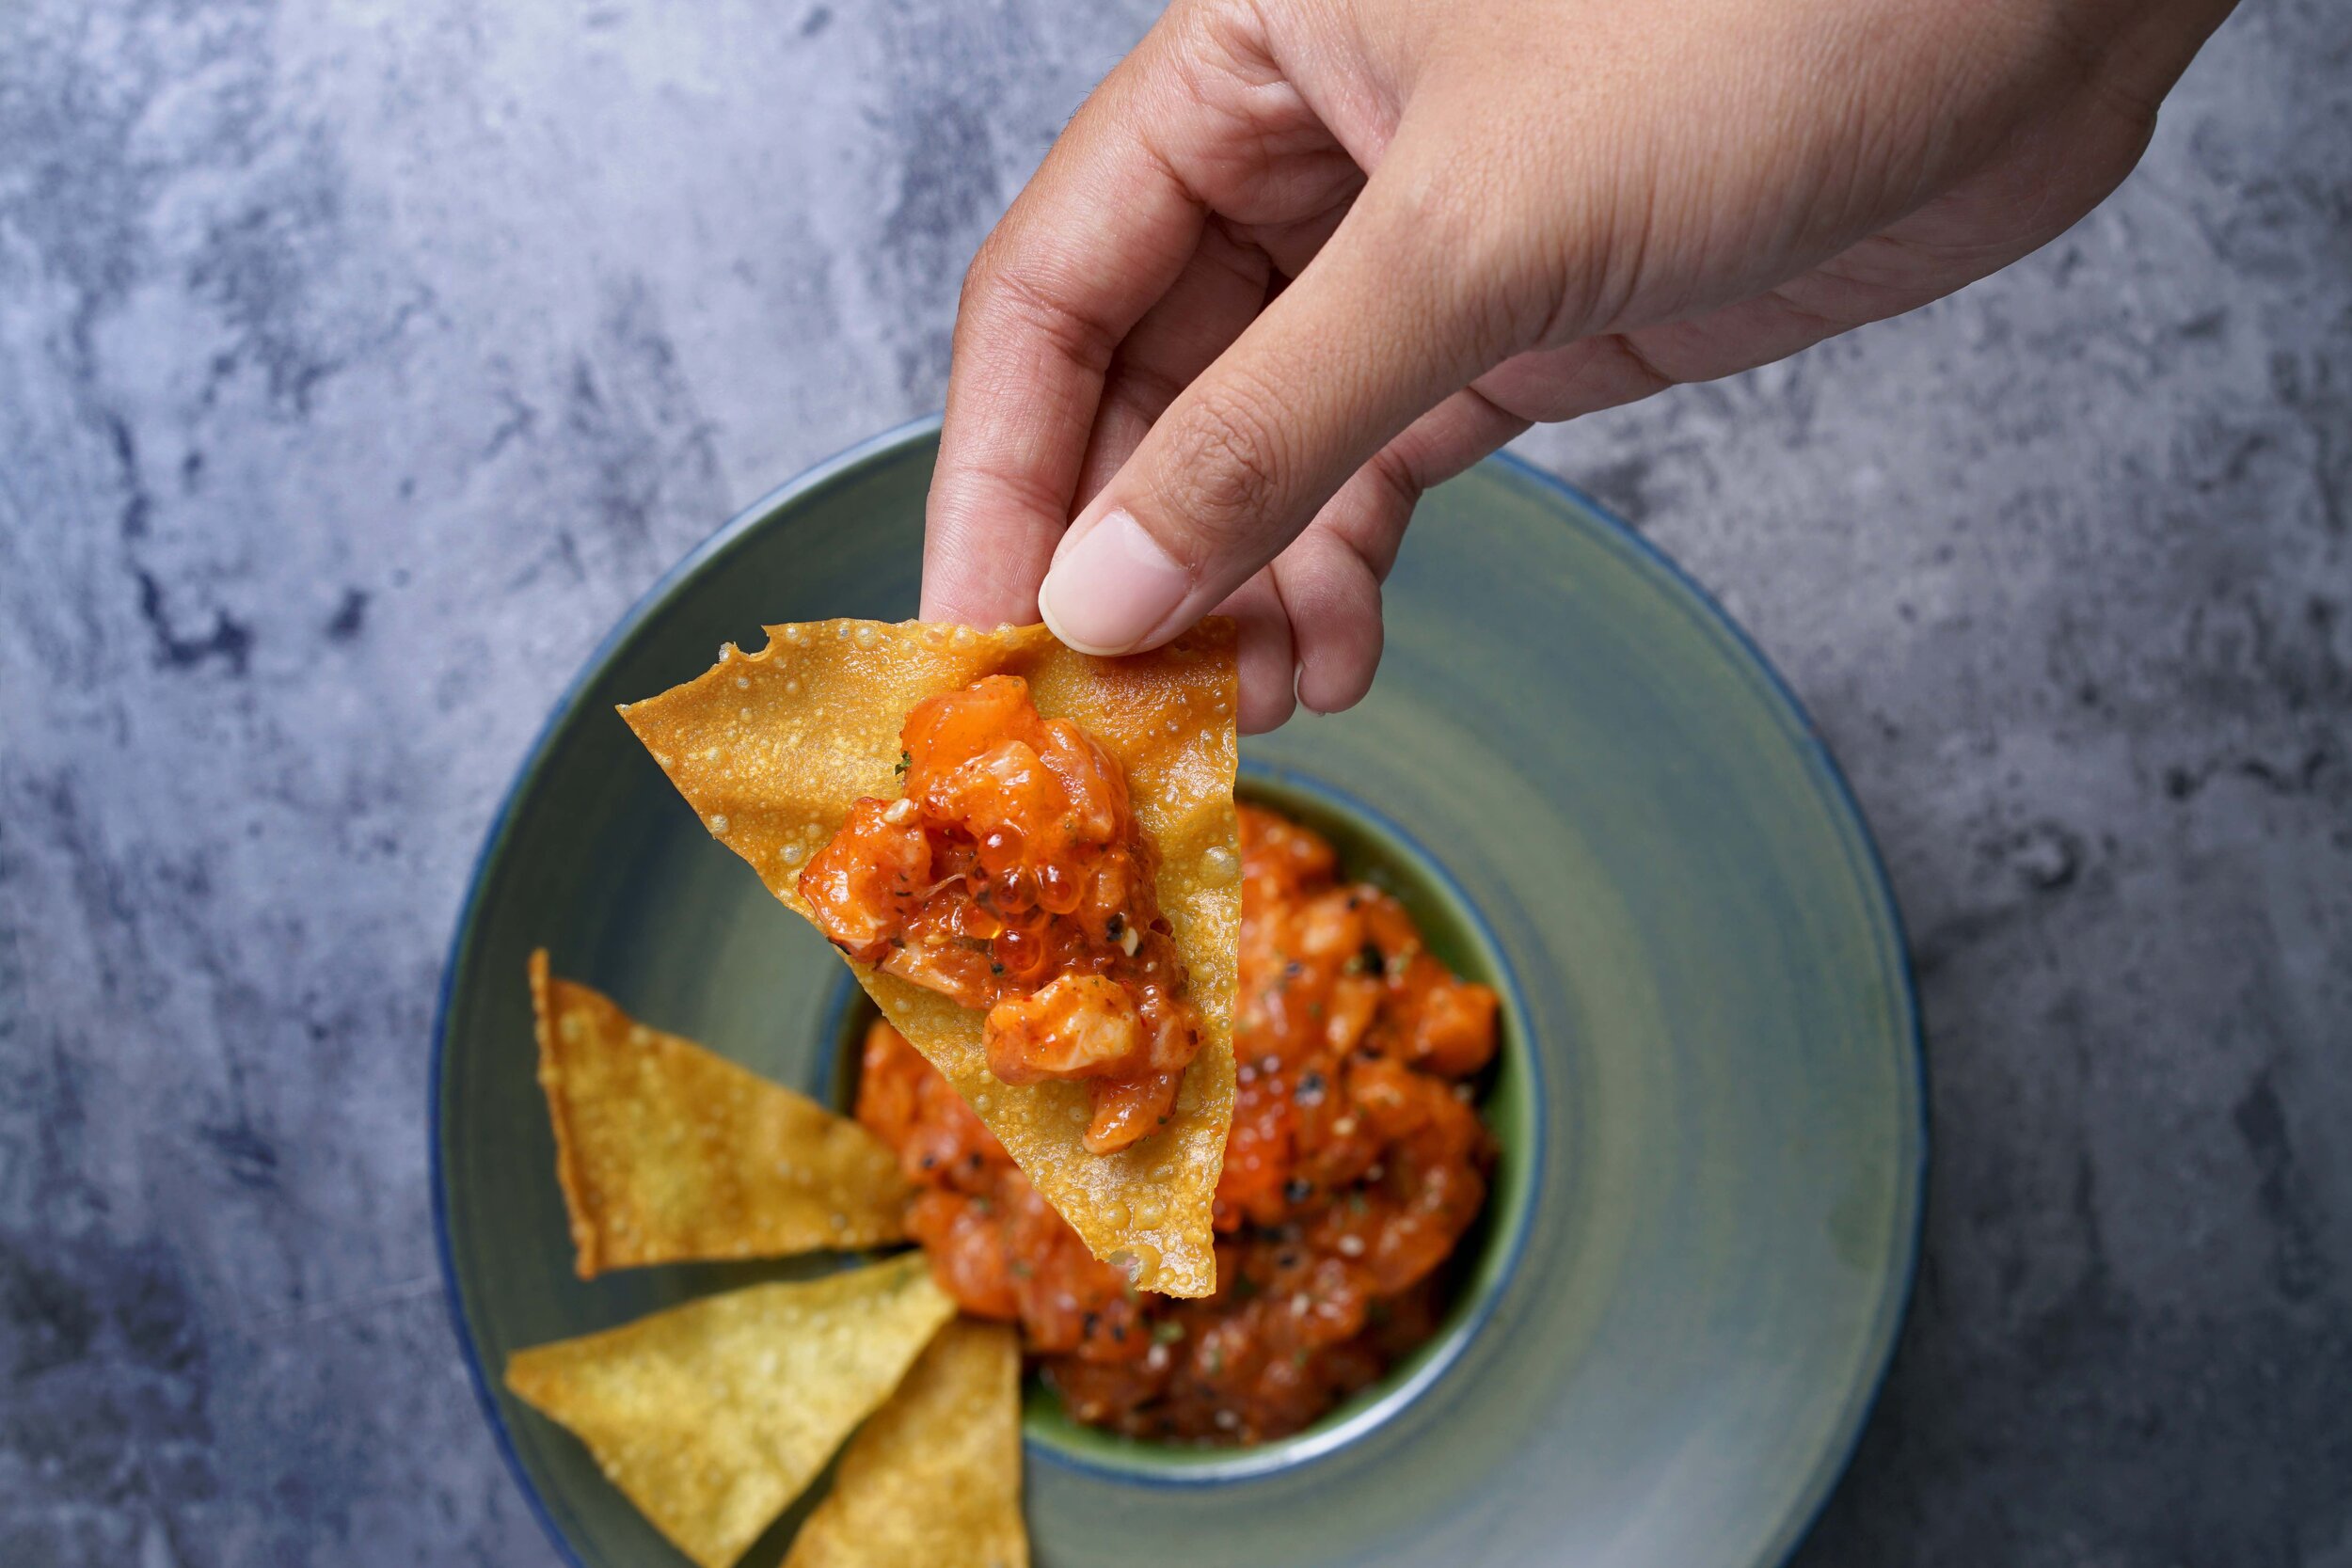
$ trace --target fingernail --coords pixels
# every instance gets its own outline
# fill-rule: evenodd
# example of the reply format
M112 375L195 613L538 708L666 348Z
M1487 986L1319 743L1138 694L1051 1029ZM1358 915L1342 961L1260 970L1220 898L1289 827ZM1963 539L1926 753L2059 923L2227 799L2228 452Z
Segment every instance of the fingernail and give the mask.
M1041 618L1059 640L1076 651L1095 655L1126 653L1169 618L1183 602L1191 586L1190 575L1124 510L1113 510L1069 546L1054 563L1039 594Z

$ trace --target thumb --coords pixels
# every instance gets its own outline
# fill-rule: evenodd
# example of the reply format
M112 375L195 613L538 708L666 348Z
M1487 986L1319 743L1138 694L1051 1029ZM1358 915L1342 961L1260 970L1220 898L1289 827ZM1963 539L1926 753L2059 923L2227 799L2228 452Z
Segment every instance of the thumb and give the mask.
M1173 401L1135 451L1065 532L1039 594L1041 616L1060 640L1079 651L1107 656L1156 645L1184 629L1275 558L1356 470L1414 420L1504 356L1494 317L1473 293L1486 283L1462 199L1436 177L1419 178L1404 146L1396 144L1322 251L1216 361Z

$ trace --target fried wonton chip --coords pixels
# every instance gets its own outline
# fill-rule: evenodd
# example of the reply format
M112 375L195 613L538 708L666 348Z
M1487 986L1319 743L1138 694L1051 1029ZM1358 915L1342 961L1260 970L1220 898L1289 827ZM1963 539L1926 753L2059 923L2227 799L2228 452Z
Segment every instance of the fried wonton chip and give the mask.
M580 1277L635 1265L855 1248L903 1239L905 1207L912 1193L890 1148L864 1128L684 1038L638 1025L611 1000L587 987L551 977L544 949L529 960L542 1084L547 1096Z
M1011 1326L960 1319L941 1331L897 1391L850 1442L828 1495L801 1528L782 1568L1027 1568L1030 1553L1021 1512L1020 1353Z
M521 1351L508 1362L504 1382L514 1394L580 1437L615 1485L677 1546L703 1568L727 1568L819 1473L849 1433L886 1400L929 1341L956 1310L917 1252L811 1281L763 1285L702 1298L609 1331Z
M620 711L712 833L745 859L783 903L808 916L795 884L800 867L830 840L859 797L897 798L901 725L916 702L999 673L1024 677L1042 716L1073 720L1124 766L1136 816L1161 855L1155 891L1186 963L1204 1034L1168 1128L1108 1156L1088 1152L1089 1086L1071 1080L1009 1086L987 1068L982 1013L898 977L851 966L884 1014L966 1099L1041 1192L1099 1257L1125 1260L1136 1286L1177 1296L1205 1296L1215 1286L1210 1214L1232 1113L1234 1075L1231 1036L1240 903L1237 826L1232 792L1236 758L1234 625L1221 618L1205 622L1154 653L1109 660L1073 653L1041 626L985 633L931 624L834 621L768 627L768 646L749 657L729 646L704 676Z

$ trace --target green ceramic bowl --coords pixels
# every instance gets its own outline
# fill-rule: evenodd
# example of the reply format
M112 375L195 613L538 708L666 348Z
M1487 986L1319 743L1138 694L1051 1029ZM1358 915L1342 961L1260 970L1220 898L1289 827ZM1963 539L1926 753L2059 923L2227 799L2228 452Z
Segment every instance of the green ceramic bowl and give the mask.
M1518 463L1495 459L1429 495L1388 591L1389 643L1378 687L1361 708L1245 744L1245 788L1334 829L1354 863L1398 885L1452 961L1505 990L1505 1049L1483 1106L1504 1146L1495 1191L1439 1337L1378 1386L1291 1444L1238 1455L1122 1444L1068 1423L1041 1393L1030 1401L1026 1508L1041 1566L1553 1563L1743 1568L1785 1558L1843 1465L1891 1349L1915 1262L1926 1147L1916 1021L1897 915L1864 826L1819 738L1753 647L1668 562L1579 495ZM453 942L437 1035L433 1121L437 1216L454 1321L501 1447L561 1550L579 1564L682 1564L570 1436L501 1393L496 1374L514 1349L612 1324L712 1289L827 1269L832 1260L657 1268L576 1280L535 1070L523 961L533 945L644 1017L814 1094L838 1096L850 1000L832 953L705 832L611 710L706 669L723 641L755 646L770 621L912 614L933 425L887 435L777 491L690 556L623 621L560 704L491 830ZM773 1568L791 1516L743 1561Z

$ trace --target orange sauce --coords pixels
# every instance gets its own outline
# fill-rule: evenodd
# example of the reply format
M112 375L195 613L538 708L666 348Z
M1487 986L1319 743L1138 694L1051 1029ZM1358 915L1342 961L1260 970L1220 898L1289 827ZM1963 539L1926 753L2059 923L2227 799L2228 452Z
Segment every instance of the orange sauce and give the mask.
M904 795L895 801L865 797L797 879L822 931L853 958L988 1012L984 1037L992 1070L1006 1083L1088 1079L1093 1099L1086 1147L1098 1154L1125 1148L1167 1121L1184 1069L1200 1047L1200 1017L1186 998L1187 974L1155 895L1156 851L1135 821L1120 765L1073 722L1042 720L1019 676L994 675L917 705L902 730Z
M1244 1444L1293 1433L1370 1381L1435 1329L1439 1271L1483 1206L1494 1147L1470 1101L1469 1079L1488 1065L1496 1047L1496 994L1454 976L1428 953L1406 911L1378 888L1342 880L1328 842L1273 813L1242 805L1244 894L1236 1036L1237 1103L1216 1207L1218 1286L1215 1295L1186 1302L1130 1290L1120 1271L1096 1259L1028 1183L954 1090L887 1024L877 1021L866 1040L857 1117L898 1149L908 1176L923 1187L909 1218L939 1280L969 1312L1021 1323L1025 1345L1077 1418L1140 1436Z

